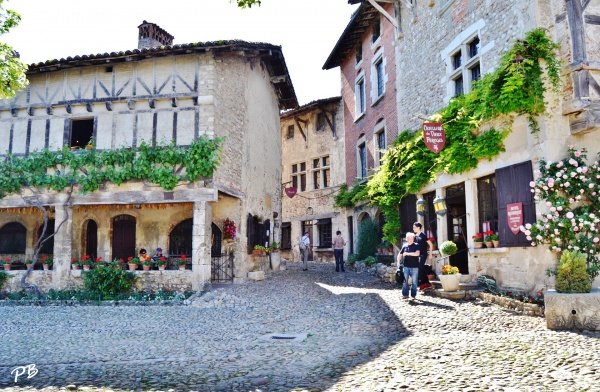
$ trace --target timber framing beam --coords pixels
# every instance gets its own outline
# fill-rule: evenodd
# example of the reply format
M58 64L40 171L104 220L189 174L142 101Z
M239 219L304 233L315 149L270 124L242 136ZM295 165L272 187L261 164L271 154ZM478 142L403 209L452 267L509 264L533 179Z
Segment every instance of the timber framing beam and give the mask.
M298 117L294 117L294 121L304 139L305 142L307 142L307 137L302 127L301 122L306 127L308 123L309 122Z
M332 136L335 137L336 137L336 132L335 127L333 123L335 112L328 112L321 108L318 111L324 115L325 119L329 126L332 132ZM329 116L331 116L331 120L330 118Z

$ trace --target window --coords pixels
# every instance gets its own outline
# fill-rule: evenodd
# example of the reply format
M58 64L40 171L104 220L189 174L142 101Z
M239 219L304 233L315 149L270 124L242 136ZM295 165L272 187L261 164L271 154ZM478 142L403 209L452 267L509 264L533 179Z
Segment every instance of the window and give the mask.
M316 224L318 229L318 237L319 241L318 246L320 248L332 248L332 226L331 217L326 219L319 219Z
M478 204L479 224L478 231L484 232L490 230L497 232L498 230L498 209L496 189L496 179L495 175L491 175L477 179Z
M462 75L460 75L455 79L454 80L454 96L459 96L463 94L464 92L464 88L463 79Z
M480 65L478 62L476 65L469 69L471 82L474 82L480 79L481 73L480 69Z
M375 43L379 38L381 34L381 25L380 18L378 17L374 18L376 19L372 26L372 43Z
M323 113L318 113L317 116L316 127L316 131L324 131L326 128L327 123L326 122L325 114Z
M376 62L374 67L375 71L376 79L376 98L377 98L383 95L385 91L384 72L383 59L381 56Z
M71 120L71 130L69 144L70 147L74 147L85 148L88 143L92 140L93 136L94 123L94 119L85 119L81 120Z
M470 59L476 57L479 53L479 45L480 41L478 37L476 37L470 42L467 45L469 57Z
M329 163L330 161L329 156L322 157L313 159L313 181L314 189L326 188L330 186L330 170Z
M364 76L356 82L355 100L356 98L356 116L358 117L362 115L365 111L366 107L365 94L365 87Z
M247 216L247 251L250 255L256 245L269 246L270 219L267 219L261 224L258 217L254 216L249 213Z
M459 52L452 56L452 61L453 69L455 70L460 68L462 63L462 54L459 50Z
M362 46L362 42L359 42L356 47L356 64L359 64L362 60L363 55Z
M0 230L0 254L25 254L26 246L26 240L27 230L23 225L17 222L12 222L3 226Z
M291 222L283 222L281 225L281 237L282 235L281 244L281 249L283 250L290 249L292 248L291 243Z
M298 188L299 191L302 192L306 190L306 162L301 163L292 165L292 173L291 178L293 187Z
M376 137L377 139L378 159L380 165L382 163L382 159L385 153L386 145L385 131L383 129L381 132L377 133Z
M287 139L291 139L294 138L294 125L289 125L287 129Z
M509 228L507 214L507 204L522 202L523 212L523 222L536 222L535 206L532 193L530 191L529 182L533 181L533 173L531 160L525 162L496 170L495 174L497 186L498 224L499 232L499 239L502 246L531 246L531 241L527 241L526 236L520 231L516 236Z
M367 177L367 160L366 147L365 143L363 143L358 147L359 169L359 175L358 177L362 179L366 179Z

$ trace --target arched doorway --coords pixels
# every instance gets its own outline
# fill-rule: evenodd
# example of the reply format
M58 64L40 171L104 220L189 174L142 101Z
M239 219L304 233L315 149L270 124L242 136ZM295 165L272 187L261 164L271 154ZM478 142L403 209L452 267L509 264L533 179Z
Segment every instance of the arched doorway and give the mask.
M185 255L191 258L193 250L192 247L192 235L193 219L189 218L181 222L173 228L169 236L169 256L176 256Z
M113 231L112 235L113 255L113 259L121 259L125 260L131 256L135 257L136 255L135 247L136 237L136 218L129 215L118 215L113 220Z
M212 230L211 239L211 257L214 257L221 256L222 250L222 232L220 228L214 223L212 223L211 226L211 232Z
M93 220L88 220L85 225L85 254L91 256L92 260L97 258L97 234L98 228L96 222Z
M26 248L26 241L27 229L21 224L17 222L11 222L0 228L0 254L25 254Z

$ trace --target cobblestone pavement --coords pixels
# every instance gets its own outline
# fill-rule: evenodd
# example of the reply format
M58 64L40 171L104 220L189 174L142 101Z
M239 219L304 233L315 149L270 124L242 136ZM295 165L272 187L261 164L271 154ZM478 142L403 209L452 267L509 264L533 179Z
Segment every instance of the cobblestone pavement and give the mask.
M516 315L501 308L477 302L459 302L419 295L417 301L404 301L396 287L378 282L368 274L335 273L332 266L315 265L306 273L294 267L267 277L263 282L219 288L189 306L102 307L86 306L56 307L0 307L0 391L62 390L115 391L119 390L238 391L600 391L600 332L559 332L546 330L545 319ZM27 372L14 384L15 367L34 364L38 373L27 380ZM267 339L269 333L281 337L302 333L300 340Z

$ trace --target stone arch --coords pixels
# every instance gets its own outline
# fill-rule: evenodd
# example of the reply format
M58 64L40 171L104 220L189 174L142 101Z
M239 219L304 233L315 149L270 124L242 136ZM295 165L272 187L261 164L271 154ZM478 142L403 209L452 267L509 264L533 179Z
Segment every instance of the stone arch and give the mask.
M0 254L25 254L26 250L26 244L27 230L25 226L18 222L9 222L0 228Z
M192 240L193 218L188 218L183 220L173 227L169 234L168 255L171 256L175 255L176 256L185 255L191 258L193 253Z
M81 234L82 254L91 256L95 260L98 256L98 226L97 222L93 219L87 219L83 222Z
M116 215L112 220L112 259L122 259L126 260L129 256L136 257L136 219L134 216L126 214Z

